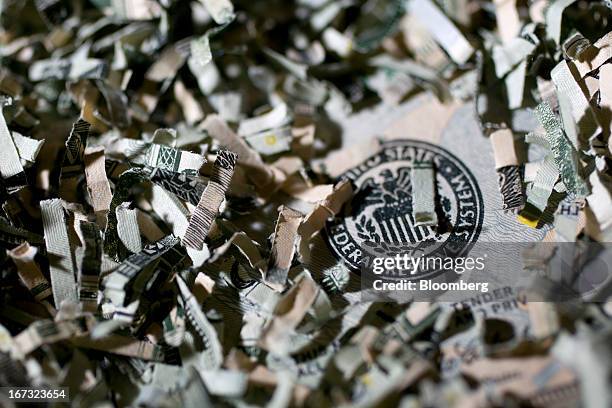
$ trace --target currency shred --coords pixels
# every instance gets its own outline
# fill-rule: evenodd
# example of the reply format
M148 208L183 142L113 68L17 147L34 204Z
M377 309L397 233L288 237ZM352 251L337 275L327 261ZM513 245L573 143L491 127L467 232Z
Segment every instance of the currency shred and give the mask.
M0 254L0 387L69 390L70 407L266 406L271 407L612 407L612 249L612 2L605 0L266 0L152 0L30 1L0 0ZM573 245L569 265L588 265L597 246L599 275L562 277L570 283L588 282L589 298L574 302L532 301L513 287L449 302L435 299L372 300L366 296L359 267L367 247L394 256L399 240L425 247L462 230L460 217L475 217L481 238L544 241L552 246L531 248L518 260L534 280L541 283L555 275L560 242ZM475 183L494 186L479 199L468 189ZM400 156L414 150L424 154L393 168ZM0 406L19 407L2 388ZM473 200L453 214L451 200ZM445 137L457 146L437 155ZM457 157L471 157L470 165L461 164Z

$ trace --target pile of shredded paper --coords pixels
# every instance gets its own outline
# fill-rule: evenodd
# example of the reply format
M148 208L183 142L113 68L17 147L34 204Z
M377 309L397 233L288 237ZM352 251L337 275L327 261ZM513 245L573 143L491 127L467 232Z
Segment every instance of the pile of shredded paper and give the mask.
M612 403L612 297L595 302L527 302L511 289L459 302L371 302L362 298L359 273L333 251L326 225L349 215L361 202L372 203L373 184L357 185L349 175L387 144L417 137L436 144L445 127L476 162L491 163L473 176L480 182L494 181L495 192L484 197L500 204L484 214L502 214L504 222L485 218L483 231L502 225L537 235L546 242L601 243L612 241L612 30L612 2L592 0L232 0L0 0L0 246L0 386L45 388L68 387L73 407L337 406L466 407L610 407ZM436 162L423 161L411 169L412 190L400 191L403 180L390 178L380 202L409 193L415 228L434 230L445 222L436 193ZM531 254L532 268L544 269L551 254ZM16 406L5 394L0 393L0 406ZM377 228L366 221L362 236Z

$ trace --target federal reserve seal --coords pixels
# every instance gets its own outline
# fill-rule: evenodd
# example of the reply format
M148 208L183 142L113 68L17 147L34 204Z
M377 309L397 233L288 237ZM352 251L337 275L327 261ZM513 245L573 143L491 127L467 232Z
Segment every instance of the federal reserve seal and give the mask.
M472 173L460 160L448 151L438 146L424 142L411 140L398 140L385 143L380 151L356 167L346 172L343 176L349 178L356 186L356 193L350 205L345 206L344 213L326 225L325 232L326 240L337 258L342 259L352 270L359 270L361 266L368 265L371 257L378 252L380 256L394 256L393 249L416 248L424 255L460 256L469 250L470 243L476 242L482 228L484 206L481 192ZM438 219L437 227L416 226L412 214L412 204L411 169L415 162L432 161L435 170L437 195L435 209ZM413 278L424 278L423 273Z

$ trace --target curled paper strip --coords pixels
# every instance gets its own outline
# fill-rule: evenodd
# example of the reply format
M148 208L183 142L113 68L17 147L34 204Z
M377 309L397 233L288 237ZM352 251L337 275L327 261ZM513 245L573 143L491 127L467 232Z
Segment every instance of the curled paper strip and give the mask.
M75 275L75 269L66 225L65 213L62 200L58 199L44 200L40 203L45 235L45 242L48 254L50 258L50 274L54 303L58 309L63 301L77 302L77 295Z
M188 247L199 250L203 248L204 241L211 227L213 221L225 197L225 192L229 186L236 163L237 154L227 151L219 151L213 167L213 172L196 208L193 212L183 238L183 243Z
M42 300L48 297L52 294L51 290L51 286L48 281L43 275L34 258L37 252L37 247L32 247L26 242L7 252L7 253L13 260L17 266L19 275L22 281L28 288L36 300Z
M304 215L301 213L288 207L280 207L277 222L272 241L272 248L267 270L263 278L265 283L281 293L285 286L288 272L295 252L298 235L298 228L303 219Z
M416 226L436 226L438 222L435 210L435 176L432 164L431 162L416 162L412 168L411 175L413 197L412 210L412 215Z

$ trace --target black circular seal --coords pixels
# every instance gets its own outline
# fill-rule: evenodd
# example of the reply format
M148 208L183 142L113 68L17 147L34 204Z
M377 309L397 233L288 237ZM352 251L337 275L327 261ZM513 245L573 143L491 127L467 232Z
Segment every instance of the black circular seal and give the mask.
M393 250L408 246L418 249L422 255L451 256L460 256L468 251L471 243L476 241L482 228L484 206L481 192L472 173L458 158L443 148L426 142L410 140L397 140L385 143L380 151L343 175L354 183L357 192L350 204L346 206L343 214L326 224L325 231L326 240L337 258L341 259L353 270L359 270L364 264L369 265L370 258L377 252L386 254L378 256L394 256ZM432 161L436 176L436 212L438 220L438 227L415 226L412 210L411 170L414 162ZM417 274L414 278L423 278L425 274Z

